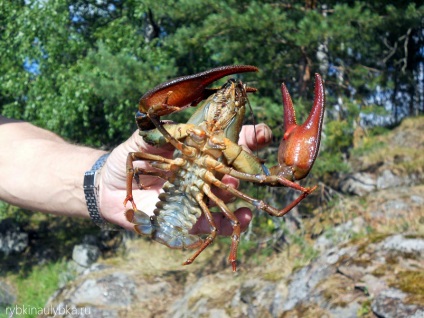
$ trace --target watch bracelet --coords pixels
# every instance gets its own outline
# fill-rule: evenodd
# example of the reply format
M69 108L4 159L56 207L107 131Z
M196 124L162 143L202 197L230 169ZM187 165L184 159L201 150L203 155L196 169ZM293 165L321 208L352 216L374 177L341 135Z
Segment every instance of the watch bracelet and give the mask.
M114 224L107 222L101 215L98 198L99 198L99 188L96 184L96 175L101 169L105 163L110 153L108 153L101 156L95 163L89 171L85 172L84 177L84 184L83 182L84 191L87 207L91 220L98 226L102 229L111 231L122 230L122 228Z

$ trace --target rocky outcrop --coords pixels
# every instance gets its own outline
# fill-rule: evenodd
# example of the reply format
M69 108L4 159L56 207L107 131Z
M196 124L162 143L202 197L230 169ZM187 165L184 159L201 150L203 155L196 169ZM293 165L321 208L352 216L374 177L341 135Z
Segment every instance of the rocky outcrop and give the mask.
M303 220L303 244L297 245L297 251L284 251L269 257L258 266L251 262L240 264L238 273L232 273L229 266L221 267L227 256L217 245L210 246L190 267L181 267L184 253L140 240L127 242L126 253L119 260L90 265L95 258L88 241L75 260L85 266L78 277L57 291L46 304L46 308L56 308L56 317L214 317L222 318L237 317L279 317L288 318L345 317L389 318L396 317L424 317L424 221L424 163L422 156L424 124L418 121L413 124L406 122L405 126L380 141L370 156L353 159L353 173L345 176L337 188L342 192L357 195L352 197L340 195L332 208L325 211L318 209L314 218ZM310 249L316 257L310 262L301 261L307 251L300 248ZM67 308L81 311L74 314L57 314Z
M372 173L370 172L357 172L345 175L339 182L339 190L343 193L351 195L363 196L369 193L379 190L393 188L403 186L409 186L418 184L424 180L424 174L416 174L408 175L396 174L391 170L383 167Z
M5 312L6 308L11 306L15 303L17 298L15 292L14 288L7 282L3 279L0 279L0 308L1 312Z
M99 248L95 245L85 243L79 244L74 246L72 254L72 259L75 263L74 266L77 272L82 272L96 262L99 258L101 253Z
M28 234L22 230L17 222L12 219L8 218L1 221L0 224L0 254L2 253L7 256L7 255L15 253L21 253L27 248L28 244Z
M422 155L424 147L424 120L421 118L408 118L403 120L402 124L388 134L376 137L372 146L366 146L365 154L352 158L350 162L353 172L341 176L339 182L336 182L336 187L343 193L353 195L363 196L369 193L384 189L416 185L421 184L424 180L424 159ZM363 143L370 143L369 139Z
M226 258L219 249L209 249L191 267L183 268L180 264L181 253L139 240L127 247L126 263L119 266L103 266L93 265L70 284L61 289L47 304L46 308L56 308L56 313L67 308L85 310L85 317L141 317L177 317L314 317L421 317L424 311L424 236L416 233L422 233L424 213L424 186L383 190L369 197L366 206L342 201L339 205L347 209L346 216L355 213L356 217L322 232L314 242L314 248L320 252L320 256L306 266L298 268L296 256L288 260L286 253L279 253L260 266L239 265L239 271L234 274L226 265L224 270L210 271L219 257ZM400 229L407 223L410 231L402 234L383 233L386 228ZM374 228L374 234L366 234L369 227ZM57 317L80 317L75 315Z
M128 241L124 260L115 265L92 265L77 278L61 289L49 301L45 308L57 308L57 313L66 308L85 310L85 316L58 316L56 317L141 317L178 317L296 317L420 317L424 309L424 236L416 233L423 233L424 205L424 185L412 187L403 187L381 190L367 197L365 205L359 197L341 201L334 209L344 214L341 219L352 217L337 225L335 223L322 232L313 242L314 249L320 252L320 256L306 266L298 268L296 256L288 260L286 253L279 253L260 266L240 265L238 272L234 274L226 265L223 270L210 271L226 256L216 245L206 250L196 262L188 267L181 267L182 253L142 240ZM336 212L328 212L320 217L335 217ZM402 234L390 234L387 229L397 232L406 232ZM366 234L372 228L374 234ZM307 234L312 231L306 227Z
M100 317L114 318L127 317L150 317L163 315L167 307L167 303L173 297L174 291L173 283L160 278L152 280L136 277L140 274L132 270L116 270L108 266L103 266L93 265L81 275L78 279L57 291L47 303L45 314L39 317L64 317L68 318L75 317L91 317L95 318Z
M233 274L229 270L200 277L184 285L179 284L177 277L181 273L173 272L150 279L141 277L137 271L123 271L105 268L86 273L73 283L59 291L49 302L46 307L55 309L57 313L66 308L74 308L84 312L84 317L137 317L137 313L145 317L203 317L258 317L357 317L366 314L370 317L422 317L424 313L424 237L413 235L378 235L358 240L340 244L327 251L308 266L301 268L290 275L278 273L273 269L256 269L238 274ZM277 257L272 262L276 264L280 261ZM64 314L62 317L75 317Z

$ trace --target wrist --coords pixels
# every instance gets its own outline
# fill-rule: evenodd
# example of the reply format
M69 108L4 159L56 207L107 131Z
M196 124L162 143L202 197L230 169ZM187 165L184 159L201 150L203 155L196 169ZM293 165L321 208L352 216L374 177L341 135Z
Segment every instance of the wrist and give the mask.
M101 212L100 205L100 193L99 188L101 181L101 171L106 162L107 158L109 157L109 153L105 153L99 157L91 168L91 169L86 171L84 175L84 181L83 185L85 197L88 213L92 221L103 230L119 230L120 228L114 224L108 222L103 216Z

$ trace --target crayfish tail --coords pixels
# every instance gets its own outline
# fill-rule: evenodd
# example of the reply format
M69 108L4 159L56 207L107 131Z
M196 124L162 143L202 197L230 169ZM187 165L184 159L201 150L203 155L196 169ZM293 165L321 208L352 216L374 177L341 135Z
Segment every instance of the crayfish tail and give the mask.
M175 228L166 223L162 223L160 227L155 227L155 230L152 236L154 240L169 247L173 249L193 249L198 247L202 245L203 241L199 236L195 235L188 234L181 232L181 230Z
M129 222L134 223L134 229L138 234L143 235L151 236L153 232L154 229L150 218L147 214L139 210L134 211L133 209L130 209L125 212L126 217Z
M151 237L152 239L173 249L193 249L202 245L203 241L199 236L186 233L183 232L181 228L172 224L169 220L165 220L156 216L149 216L145 213L139 210L128 209L125 213L126 219L130 222L134 224L134 229L138 234Z

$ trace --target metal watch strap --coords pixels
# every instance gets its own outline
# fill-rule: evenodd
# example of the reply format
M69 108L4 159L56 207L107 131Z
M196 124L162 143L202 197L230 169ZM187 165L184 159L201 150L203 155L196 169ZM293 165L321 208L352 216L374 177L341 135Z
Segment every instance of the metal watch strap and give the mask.
M98 199L99 189L96 185L96 175L98 171L102 168L108 158L109 154L104 154L97 160L91 169L84 174L84 190L88 211L91 218L94 223L101 228L105 230L117 230L121 229L118 225L111 224L104 220L100 213Z

